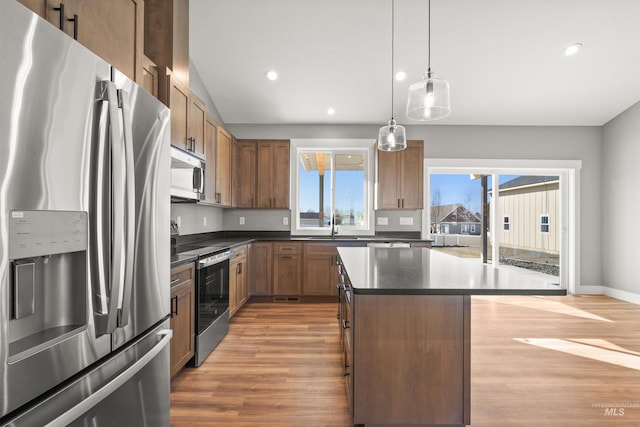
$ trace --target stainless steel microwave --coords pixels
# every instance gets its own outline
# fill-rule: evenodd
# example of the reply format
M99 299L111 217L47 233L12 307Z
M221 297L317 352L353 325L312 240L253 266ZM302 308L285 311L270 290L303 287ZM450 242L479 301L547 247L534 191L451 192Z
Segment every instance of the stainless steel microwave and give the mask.
M195 202L204 199L205 195L204 181L205 163L204 161L184 151L172 146L171 149L171 198L172 202L183 202L188 201Z

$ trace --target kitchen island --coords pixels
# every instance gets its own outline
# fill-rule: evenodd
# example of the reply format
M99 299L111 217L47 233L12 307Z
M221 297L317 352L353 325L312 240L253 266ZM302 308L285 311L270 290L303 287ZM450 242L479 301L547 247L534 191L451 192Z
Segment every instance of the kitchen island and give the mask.
M522 273L512 268L494 268L475 259L463 259L425 248L339 248L340 280L339 313L344 372L350 411L354 424L394 426L462 426L470 424L470 326L471 295L565 295L567 290L552 282L547 282L539 276Z

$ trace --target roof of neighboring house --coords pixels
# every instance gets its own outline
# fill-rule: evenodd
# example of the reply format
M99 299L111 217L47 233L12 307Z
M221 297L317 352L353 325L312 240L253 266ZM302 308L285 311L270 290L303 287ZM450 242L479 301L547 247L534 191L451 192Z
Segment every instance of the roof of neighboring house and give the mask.
M446 219L454 214L454 212L458 211L455 222L480 222L480 218L475 213L471 212L462 205L463 204L453 204L434 206L431 207L431 214L432 222L438 223L442 222Z
M500 190L506 189L533 185L538 184L554 182L559 180L559 176L520 176L499 185Z

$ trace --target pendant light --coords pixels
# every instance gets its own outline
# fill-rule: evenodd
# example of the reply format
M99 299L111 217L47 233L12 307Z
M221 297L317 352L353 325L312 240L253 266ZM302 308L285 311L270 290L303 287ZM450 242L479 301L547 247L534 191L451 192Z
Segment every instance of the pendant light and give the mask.
M394 96L394 6L395 0L392 0L391 5L391 68L391 119L388 123L388 125L380 128L378 139L378 149L382 151L398 151L403 150L407 147L405 129L403 126L397 124L393 116Z
M434 78L430 63L431 51L430 41L431 37L431 0L428 3L429 14L428 21L428 69L421 81L412 84L409 88L409 95L406 113L409 119L421 121L428 121L441 119L448 116L451 112L449 90L449 83L445 80Z

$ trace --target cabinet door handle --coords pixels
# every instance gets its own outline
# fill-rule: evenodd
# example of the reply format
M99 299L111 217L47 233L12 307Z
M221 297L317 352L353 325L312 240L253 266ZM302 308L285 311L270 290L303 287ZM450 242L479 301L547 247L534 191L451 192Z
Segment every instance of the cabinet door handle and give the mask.
M292 259L293 257L294 256L286 255L281 255L280 258L285 259Z
M400 199L402 200L402 208L404 208L404 198Z
M59 17L59 29L63 31L64 31L65 13L65 5L61 2L58 7L53 8L53 10L58 11L59 11L60 16Z
M345 320L342 321L343 330L344 329L349 329L350 327L349 322L350 321L345 319Z
M176 283L180 281L182 279L178 278L170 281L170 286L171 286Z
M78 15L74 13L74 17L70 19L66 19L70 22L73 22L74 24L73 36L74 40L78 40L78 27L79 29Z
M171 317L179 315L178 314L178 297L176 294L171 300Z
M400 208L400 200L398 197L397 202L397 207Z
M242 272L242 262L238 263L238 274L241 274Z
M348 372L349 366L348 364L344 364L343 371L343 373L345 377L350 375L349 370Z

